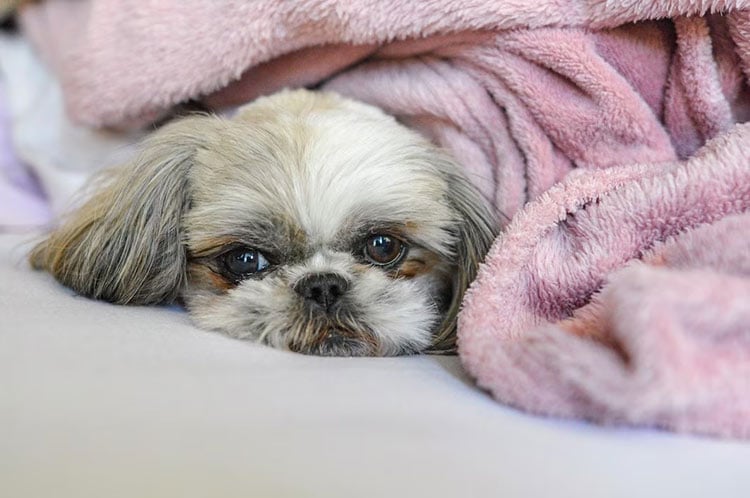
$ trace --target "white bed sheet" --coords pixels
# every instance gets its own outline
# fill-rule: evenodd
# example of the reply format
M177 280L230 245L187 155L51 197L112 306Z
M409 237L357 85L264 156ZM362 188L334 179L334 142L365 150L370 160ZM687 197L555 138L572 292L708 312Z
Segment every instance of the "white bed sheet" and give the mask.
M646 430L603 428L582 423L534 417L500 405L472 385L455 358L413 357L382 359L336 359L308 357L241 342L194 328L180 309L119 307L77 297L42 274L30 271L24 261L24 237L0 235L0 496L10 498L53 497L360 497L381 496L482 497L750 497L750 443L719 441Z

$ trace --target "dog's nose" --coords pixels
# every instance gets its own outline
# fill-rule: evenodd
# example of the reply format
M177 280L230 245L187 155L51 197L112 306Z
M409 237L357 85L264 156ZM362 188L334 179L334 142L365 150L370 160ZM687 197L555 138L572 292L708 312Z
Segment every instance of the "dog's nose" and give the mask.
M347 290L349 285L346 279L336 274L328 273L307 276L301 280L294 286L294 290L309 303L319 307L328 312L331 308Z

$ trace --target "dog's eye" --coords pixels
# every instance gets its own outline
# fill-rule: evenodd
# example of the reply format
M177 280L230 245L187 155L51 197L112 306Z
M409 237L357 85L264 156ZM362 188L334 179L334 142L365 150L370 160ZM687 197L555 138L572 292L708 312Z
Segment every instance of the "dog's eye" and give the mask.
M365 242L364 253L366 259L371 263L378 266L384 266L393 264L402 258L406 251L406 245L400 240L392 236L381 234L373 234L367 238Z
M231 273L237 276L245 276L260 272L268 268L269 263L262 253L254 249L242 247L226 252L222 257L223 262L227 270Z

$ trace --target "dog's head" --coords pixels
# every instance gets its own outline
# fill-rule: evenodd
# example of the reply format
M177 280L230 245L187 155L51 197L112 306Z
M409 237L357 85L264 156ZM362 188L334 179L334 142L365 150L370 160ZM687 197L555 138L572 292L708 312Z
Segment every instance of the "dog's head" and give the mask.
M430 143L375 108L330 94L294 90L258 100L229 120L213 116L193 116L169 124L153 134L133 163L107 173L95 194L31 253L32 266L51 272L59 280L83 295L122 304L153 304L181 299L200 326L291 350L321 355L390 355L431 350L451 350L455 343L455 320L463 294L495 235L495 222L485 203L451 160Z

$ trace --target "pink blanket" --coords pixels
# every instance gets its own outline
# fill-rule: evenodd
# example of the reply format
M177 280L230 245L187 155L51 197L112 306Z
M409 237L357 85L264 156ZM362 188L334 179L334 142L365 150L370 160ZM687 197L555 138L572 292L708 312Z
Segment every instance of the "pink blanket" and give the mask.
M460 321L459 340L464 364L497 399L539 413L579 417L601 422L652 425L676 430L748 438L750 434L750 146L750 123L716 139L689 161L658 166L624 166L577 176L550 190L516 216L491 251L465 301Z
M741 1L600 2L591 0L370 2L337 0L208 2L112 0L48 0L24 7L21 24L61 80L71 116L91 126L129 126L147 123L168 113L176 105L193 99L213 108L234 105L287 86L321 86L382 107L452 151L487 198L510 225L497 242L465 304L460 323L460 353L469 371L501 401L538 412L731 436L750 437L748 373L748 222L748 159L742 151L750 146L746 130L732 127L750 116L747 75L750 70L750 12Z

